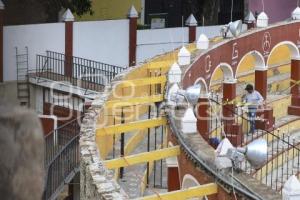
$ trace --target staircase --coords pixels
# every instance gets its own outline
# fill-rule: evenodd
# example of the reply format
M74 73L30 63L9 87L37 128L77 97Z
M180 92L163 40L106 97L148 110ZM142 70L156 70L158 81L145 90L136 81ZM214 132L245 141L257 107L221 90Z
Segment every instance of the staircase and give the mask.
M16 46L16 55L17 75L17 95L21 106L25 106L30 107L30 92L28 78L28 47L25 47L25 49L23 52L19 52L18 48Z

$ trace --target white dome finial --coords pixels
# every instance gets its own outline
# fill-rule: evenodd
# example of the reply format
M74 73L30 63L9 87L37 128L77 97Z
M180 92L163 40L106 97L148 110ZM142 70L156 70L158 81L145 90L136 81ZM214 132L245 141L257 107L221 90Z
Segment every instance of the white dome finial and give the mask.
M266 13L265 12L261 12L258 16L257 18L257 22L256 26L259 27L267 27L268 25L269 18L268 17Z
M168 73L168 82L171 83L179 83L181 82L181 78L182 72L178 64L175 62L171 67Z
M283 199L290 200L295 200L300 198L300 183L296 176L294 175L292 175L285 183L283 187L282 192Z
M138 13L133 4L129 10L128 15L129 18L137 18L138 17Z
M197 120L196 118L192 107L189 107L185 112L183 118L181 120L182 132L185 134L197 133Z
M254 15L250 10L249 12L245 18L244 21L248 23L252 23L255 22L256 18L255 19Z
M73 19L75 19L73 14L72 13L70 9L67 9L64 14L63 13L62 19L64 22L73 21L75 20Z
M191 53L183 46L180 50L178 54L178 64L181 65L189 65L190 63L190 61Z
M187 26L197 26L197 24L198 24L196 19L195 18L193 14L191 14L188 18L185 23Z
M197 42L196 47L197 45L197 49L208 49L209 45L209 40L205 34L201 34L198 39Z
M294 10L292 13L292 19L295 20L299 20L300 18L300 8L298 7L295 9Z

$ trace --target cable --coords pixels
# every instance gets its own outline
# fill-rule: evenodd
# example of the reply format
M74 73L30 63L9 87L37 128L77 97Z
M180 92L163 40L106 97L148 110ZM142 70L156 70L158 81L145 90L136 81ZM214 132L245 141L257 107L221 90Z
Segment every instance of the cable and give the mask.
M232 175L231 176L233 177L231 177L233 192L235 200L237 200L236 194L233 182L234 174L234 168L232 165L231 170Z
M233 19L233 0L231 2L231 23Z

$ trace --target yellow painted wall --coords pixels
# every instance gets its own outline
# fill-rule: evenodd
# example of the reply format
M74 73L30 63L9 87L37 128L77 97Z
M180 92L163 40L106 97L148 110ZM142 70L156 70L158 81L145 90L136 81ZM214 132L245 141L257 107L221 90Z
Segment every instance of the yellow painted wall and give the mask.
M268 65L278 64L284 62L290 62L291 56L289 49L286 45L281 45L279 46L275 49L274 50L271 55L268 56L270 56L269 61L267 64Z
M128 12L132 4L133 5L134 5L136 9L140 14L141 10L141 0L92 0L92 9L94 12L92 16L88 13L80 17L76 15L76 21L87 21L98 20L119 19L126 19L127 17Z
M149 77L151 72L152 76L159 71L163 75L167 73L170 67L177 59L178 50L168 53L162 55L154 58L150 61L137 68L133 69L127 74L125 76L122 81L138 79ZM144 86L134 87L134 90L129 88L125 89L121 87L115 86L108 100L122 99L126 96L133 94L133 97L150 96L150 86ZM114 118L112 114L118 115L116 118L115 124L120 124L121 120L119 116L121 113L121 108L116 109L106 108L104 107L100 115L97 123L99 128L112 125L114 124ZM125 121L125 123L138 120L140 116L148 112L148 105L140 105L126 108L125 107L123 111L126 118L130 115L131 119ZM113 147L113 136L105 136L101 137L97 137L96 140L102 157L104 160ZM185 47L191 52L196 51L195 44L191 44ZM149 70L149 67L156 67L156 69ZM164 90L165 84L162 84L162 91ZM154 92L154 86L152 86L151 91ZM116 141L119 138L115 138Z
M281 45L274 50L270 56L269 63L267 63L270 68L268 69L267 76L270 77L283 74L290 73L290 64L289 64L291 57L290 51L286 45ZM240 84L244 85L248 83L253 84L255 83L254 66L255 68L255 58L251 55L247 55L238 65L236 74L238 86ZM219 67L212 75L211 89L216 92L221 92L222 90L221 84L223 79L223 72ZM268 93L272 93L284 90L289 87L289 79L285 79L287 80L281 81L268 85Z

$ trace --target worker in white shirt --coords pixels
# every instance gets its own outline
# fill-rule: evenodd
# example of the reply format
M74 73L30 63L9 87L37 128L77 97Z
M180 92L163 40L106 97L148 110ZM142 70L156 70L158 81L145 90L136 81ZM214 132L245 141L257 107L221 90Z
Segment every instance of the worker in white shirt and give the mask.
M248 110L248 116L250 123L250 129L249 133L252 133L252 135L255 131L255 122L256 114L258 106L262 105L264 101L263 97L262 96L258 91L254 90L253 85L249 84L248 83L245 89L248 92L242 98L244 103L246 103Z

